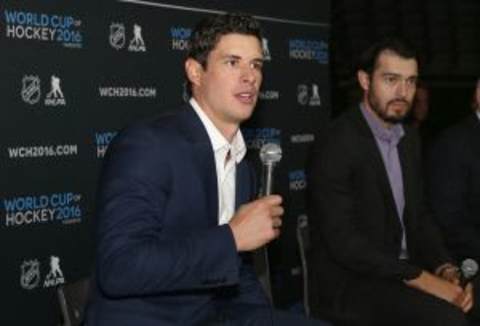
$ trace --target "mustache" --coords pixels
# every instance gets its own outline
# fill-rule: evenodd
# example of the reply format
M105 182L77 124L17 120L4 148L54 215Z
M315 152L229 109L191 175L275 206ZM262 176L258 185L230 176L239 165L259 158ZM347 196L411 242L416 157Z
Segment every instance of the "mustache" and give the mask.
M394 99L388 102L387 105L394 104L401 104L410 105L410 102L405 99L401 98L396 98L398 99Z

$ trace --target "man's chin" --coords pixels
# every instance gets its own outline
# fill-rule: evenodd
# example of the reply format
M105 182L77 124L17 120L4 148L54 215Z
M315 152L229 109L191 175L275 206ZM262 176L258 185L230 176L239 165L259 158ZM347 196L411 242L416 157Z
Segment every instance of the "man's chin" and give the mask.
M391 124L399 124L404 122L406 118L406 115L401 115L403 116L391 116L383 117L383 120Z

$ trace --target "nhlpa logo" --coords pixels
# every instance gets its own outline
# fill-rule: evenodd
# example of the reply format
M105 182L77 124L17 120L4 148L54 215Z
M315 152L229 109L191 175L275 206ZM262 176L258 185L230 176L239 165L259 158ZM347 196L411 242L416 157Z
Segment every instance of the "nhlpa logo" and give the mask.
M262 38L262 42L263 56L265 61L271 61L271 56L268 44L268 39L264 38Z
M22 87L21 94L23 101L27 103L32 105L38 103L38 100L39 102L41 96L40 79L37 75L25 75L22 80Z
M130 42L129 47L128 46L129 51L138 52L144 52L146 51L146 47L142 36L142 29L140 25L134 24L133 34L133 38Z
M31 290L38 286L40 280L40 276L39 261L35 259L36 260L28 260L23 262L20 268L21 270L20 283L23 289Z
M45 104L46 105L56 106L59 105L66 105L66 103L63 92L62 92L60 84L62 80L58 77L53 75L51 77L51 88L50 92L46 95Z
M110 38L109 36L110 45L117 50L121 49L125 46L126 38L125 32L125 28L124 24L118 23L112 23L110 26Z
M303 106L320 106L321 104L321 98L320 98L318 85L314 84L312 84L311 92L309 92L309 86L304 84L300 84L302 85L298 85L297 94L297 99L299 104Z
M44 287L49 287L54 286L65 283L65 280L62 272L60 268L60 260L59 258L55 256L51 256L50 259L50 270L45 279L44 283Z

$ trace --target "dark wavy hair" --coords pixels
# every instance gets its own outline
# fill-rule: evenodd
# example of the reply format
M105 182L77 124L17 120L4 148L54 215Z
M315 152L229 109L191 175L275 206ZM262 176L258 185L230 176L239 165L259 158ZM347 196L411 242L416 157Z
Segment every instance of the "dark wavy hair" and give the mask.
M377 65L379 56L385 51L390 51L403 58L408 59L414 59L420 64L419 56L416 49L406 40L400 38L394 37L386 37L373 44L364 51L359 58L357 65L357 70L362 70L367 72L370 76L375 69Z
M260 24L256 19L249 15L240 13L231 13L227 14L222 14L211 16L199 22L195 27L191 35L187 56L187 59L192 58L201 64L204 69L206 69L208 56L215 47L222 36L233 33L247 35L256 37L261 44L263 35ZM186 77L185 86L186 96L191 97L191 82Z

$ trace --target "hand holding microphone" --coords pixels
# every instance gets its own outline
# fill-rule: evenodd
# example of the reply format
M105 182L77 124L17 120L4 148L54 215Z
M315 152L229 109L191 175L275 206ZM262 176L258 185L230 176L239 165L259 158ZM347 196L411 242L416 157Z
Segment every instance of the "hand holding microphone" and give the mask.
M478 265L476 261L472 259L468 258L463 261L460 268L460 286L463 288L474 279L478 271Z
M272 143L268 143L263 146L260 152L260 156L263 166L261 198L241 206L231 220L229 224L232 230L238 251L250 251L261 247L279 236L282 223L281 218L284 212L282 205L282 198L277 195L272 195L273 185L273 171L276 164L280 161L282 154L280 146Z
M474 299L473 290L473 286L471 282L476 276L478 269L478 265L476 261L472 259L468 258L463 261L460 268L460 285L464 290L463 297L459 305L461 309L465 312L470 311L473 306Z
M446 280L462 287L463 288L475 277L478 270L478 265L475 260L468 258L463 261L460 268L454 265L450 264L446 264L441 267L439 271L436 272L437 275Z
M476 261L472 259L468 258L463 261L460 268L450 264L448 264L440 271L439 276L448 281L452 283L457 285L463 289L463 292L455 299L453 303L463 310L464 312L468 312L472 308L473 304L473 287L471 282L475 277L478 271L478 265Z

